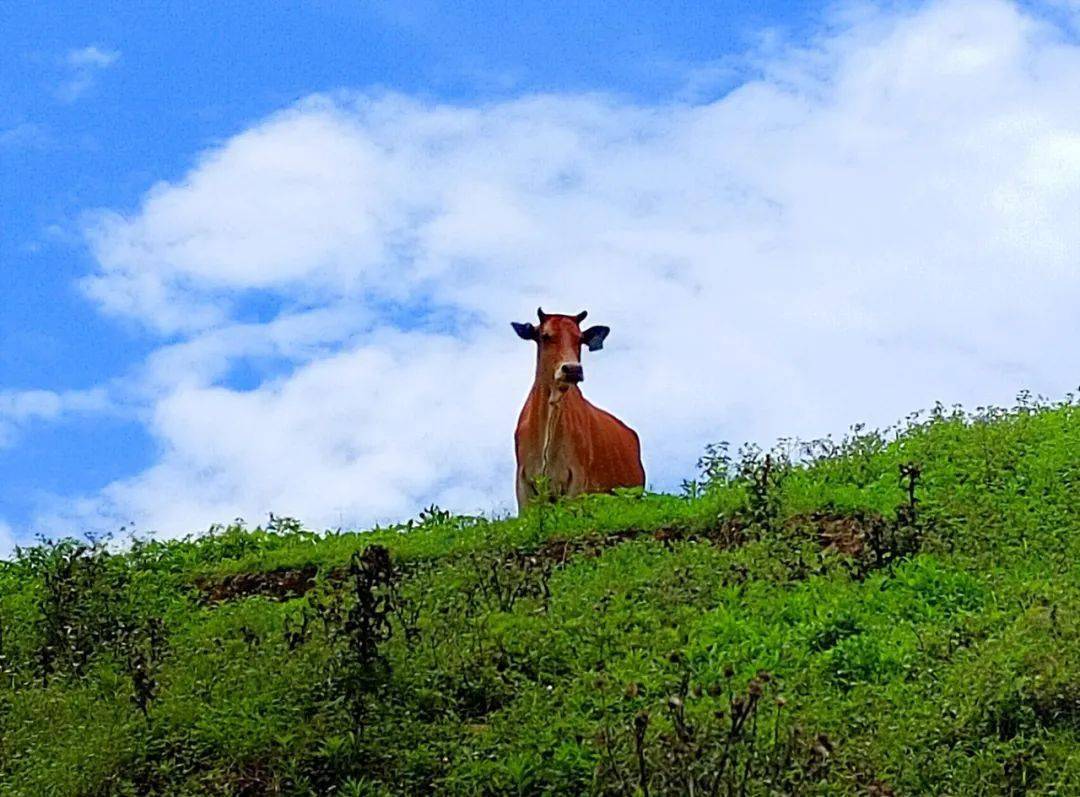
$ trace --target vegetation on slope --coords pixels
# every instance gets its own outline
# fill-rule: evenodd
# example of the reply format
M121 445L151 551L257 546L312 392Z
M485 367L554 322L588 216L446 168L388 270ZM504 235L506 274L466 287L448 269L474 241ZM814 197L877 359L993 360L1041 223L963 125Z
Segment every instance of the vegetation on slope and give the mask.
M454 517L433 507L406 525L364 533L312 534L287 519L253 531L236 525L183 542L141 542L122 554L68 540L26 549L0 568L0 793L21 795L190 794L908 794L1080 794L1080 406L1072 398L1053 406L1023 400L1013 410L934 411L889 430L729 455L723 446L711 446L683 496L622 494L541 507L518 519Z

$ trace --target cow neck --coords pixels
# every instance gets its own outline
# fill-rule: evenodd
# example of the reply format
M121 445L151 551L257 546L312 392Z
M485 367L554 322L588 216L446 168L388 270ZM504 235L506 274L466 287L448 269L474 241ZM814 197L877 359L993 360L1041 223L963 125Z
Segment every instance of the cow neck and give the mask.
M534 389L534 399L541 415L540 422L543 433L541 451L541 474L550 477L549 468L557 428L563 414L566 403L572 394L580 395L580 390L575 386L561 391L552 379L546 384L538 380Z

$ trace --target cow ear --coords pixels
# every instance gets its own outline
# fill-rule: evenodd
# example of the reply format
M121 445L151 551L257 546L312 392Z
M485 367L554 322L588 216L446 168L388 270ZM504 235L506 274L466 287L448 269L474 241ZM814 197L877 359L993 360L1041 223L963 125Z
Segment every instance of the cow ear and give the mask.
M530 323L522 323L512 322L512 326L519 337L525 340L537 340L537 331L535 326Z
M602 349L606 338L610 332L610 328L606 326L593 326L585 331L582 335L582 342L587 346L590 351L597 351Z

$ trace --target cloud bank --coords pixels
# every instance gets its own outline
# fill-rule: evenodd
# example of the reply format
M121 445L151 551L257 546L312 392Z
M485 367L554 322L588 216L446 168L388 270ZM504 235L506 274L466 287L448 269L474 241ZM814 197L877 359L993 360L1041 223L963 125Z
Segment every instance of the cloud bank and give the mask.
M1080 50L1064 28L1004 1L949 0L906 12L861 10L838 19L821 39L746 56L756 75L720 98L649 105L598 95L543 95L475 105L445 105L393 94L312 96L203 153L183 179L154 186L134 211L99 211L86 230L98 267L83 286L104 312L138 321L165 342L124 388L161 447L151 469L44 513L41 520L109 528L134 519L140 527L175 535L238 516L295 515L318 527L405 518L432 501L459 511L498 510L512 506L512 426L531 379L533 350L513 336L508 321L530 319L538 304L551 312L579 312L614 328L607 350L586 360L586 395L627 420L642 436L650 486L669 489L689 474L705 442L838 432L854 421L886 423L932 401L1007 402L1022 387L1059 396L1077 384L1080 320ZM237 388L235 371L254 362L273 365L262 382Z

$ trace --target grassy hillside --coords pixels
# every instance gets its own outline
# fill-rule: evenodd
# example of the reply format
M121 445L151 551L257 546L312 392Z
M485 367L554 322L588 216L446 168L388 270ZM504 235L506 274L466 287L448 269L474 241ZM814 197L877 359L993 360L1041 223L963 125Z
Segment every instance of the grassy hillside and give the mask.
M711 447L684 496L626 494L543 507L520 519L454 518L433 507L410 524L366 533L314 534L287 520L266 529L224 528L189 542L141 543L122 555L68 541L39 546L0 566L0 791L4 794L648 794L1080 794L1080 403L1058 404L913 416L896 429L729 457L724 447Z

